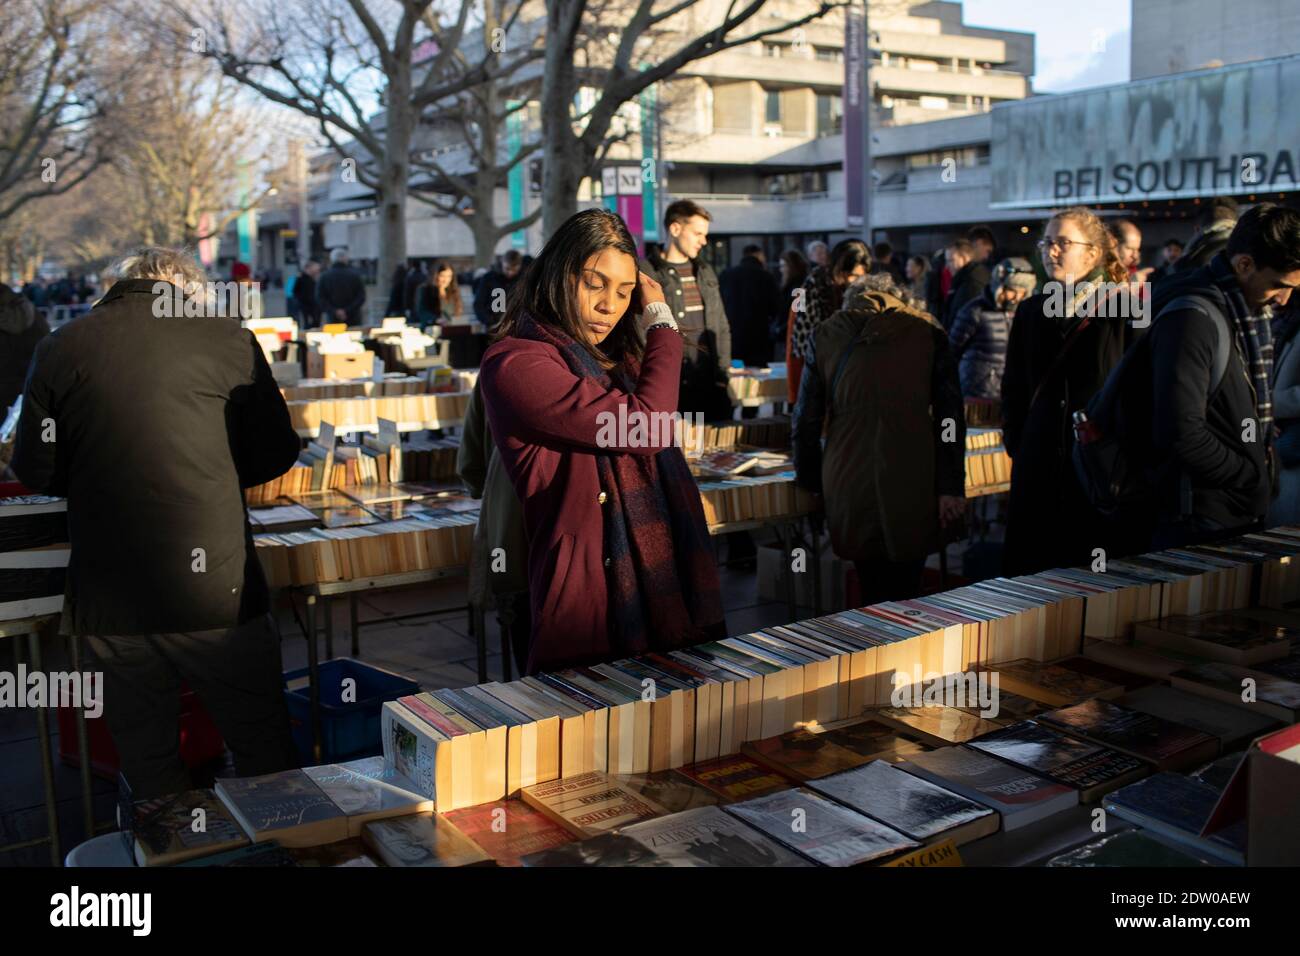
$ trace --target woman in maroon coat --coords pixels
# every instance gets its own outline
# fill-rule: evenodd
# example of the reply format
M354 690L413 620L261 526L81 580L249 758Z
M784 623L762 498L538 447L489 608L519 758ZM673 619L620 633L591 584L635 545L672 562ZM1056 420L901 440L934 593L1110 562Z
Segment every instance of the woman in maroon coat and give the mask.
M696 486L674 437L683 342L657 282L637 270L636 248L622 220L610 211L592 208L573 216L558 229L513 292L496 341L484 355L480 378L485 407L502 461L522 501L529 546L532 633L527 666L530 673L707 641L725 636L717 569Z

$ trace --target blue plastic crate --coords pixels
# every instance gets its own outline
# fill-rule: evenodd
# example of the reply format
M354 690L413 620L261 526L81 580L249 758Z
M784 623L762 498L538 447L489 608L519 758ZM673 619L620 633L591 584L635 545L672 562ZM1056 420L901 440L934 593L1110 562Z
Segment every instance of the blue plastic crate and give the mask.
M382 703L419 692L419 684L402 675L348 658L323 661L319 667L322 762L336 762L376 755L381 752L380 717ZM310 700L310 690L306 683L308 668L302 668L284 673L285 694L293 737L304 767L313 764ZM355 681L355 702L343 702L344 681L350 678ZM299 680L302 686L290 689L290 683Z

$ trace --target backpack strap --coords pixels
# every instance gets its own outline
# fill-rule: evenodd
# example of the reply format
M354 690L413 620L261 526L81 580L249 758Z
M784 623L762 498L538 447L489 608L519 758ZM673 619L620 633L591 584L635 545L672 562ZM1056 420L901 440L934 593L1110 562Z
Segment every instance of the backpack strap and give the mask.
M1187 294L1175 298L1165 305L1160 314L1181 310L1199 311L1211 318L1216 330L1216 339L1212 363L1211 389L1208 398L1213 398L1222 387L1231 355L1231 335L1226 318L1206 297L1194 294Z

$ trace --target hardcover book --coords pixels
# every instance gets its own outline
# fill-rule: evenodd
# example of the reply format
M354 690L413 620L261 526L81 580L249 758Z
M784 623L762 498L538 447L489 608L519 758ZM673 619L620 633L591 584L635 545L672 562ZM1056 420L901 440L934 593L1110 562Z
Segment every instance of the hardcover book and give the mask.
M344 763L306 768L305 772L348 818L349 836L358 837L365 823L383 818L434 810L433 800L417 792L413 783L400 777L395 770L386 767L382 755Z
M944 706L923 706L919 707L884 707L871 712L874 719L896 728L904 733L913 735L930 746L942 747L957 743L962 743L999 728L1000 724L982 718L967 710Z
M1246 823L1243 819L1206 837L1199 835L1219 797L1219 792L1202 781L1180 774L1162 772L1115 791L1102 799L1105 810L1133 824L1189 846L1194 854L1207 855L1231 865L1244 865Z
M838 745L824 735L801 729L765 739L745 742L741 747L742 754L798 782L814 779L862 765L872 758L862 756Z
M1293 628L1262 621L1246 615L1227 612L1168 618L1160 622L1138 623L1135 629L1135 639L1141 643L1188 653L1209 660L1241 665L1250 665L1286 657L1300 632Z
M651 803L664 809L667 813L674 814L702 807L715 806L723 800L717 793L672 770L644 774L612 775L613 779L620 785L634 792Z

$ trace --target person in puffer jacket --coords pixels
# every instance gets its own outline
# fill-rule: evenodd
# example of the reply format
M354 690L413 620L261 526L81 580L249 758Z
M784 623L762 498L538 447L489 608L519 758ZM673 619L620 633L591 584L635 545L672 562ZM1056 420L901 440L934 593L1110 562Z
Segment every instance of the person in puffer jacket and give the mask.
M979 297L966 304L957 314L949 334L951 352L957 360L963 398L1000 399L1002 379L1011 324L1017 305L1033 292L1037 280L1030 263L1022 258L1006 258L993 269L991 280Z

